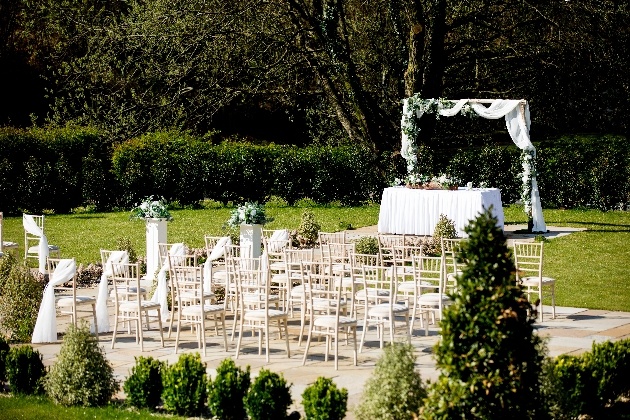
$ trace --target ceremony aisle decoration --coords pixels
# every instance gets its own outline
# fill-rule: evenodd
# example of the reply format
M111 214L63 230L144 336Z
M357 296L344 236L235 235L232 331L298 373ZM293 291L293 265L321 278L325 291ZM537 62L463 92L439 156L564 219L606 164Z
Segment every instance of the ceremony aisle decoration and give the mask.
M145 198L142 202L132 209L130 219L145 220L146 226L146 246L147 278L153 278L159 266L159 250L158 243L167 243L167 227L166 222L174 220L168 209L164 198L157 198L150 196Z

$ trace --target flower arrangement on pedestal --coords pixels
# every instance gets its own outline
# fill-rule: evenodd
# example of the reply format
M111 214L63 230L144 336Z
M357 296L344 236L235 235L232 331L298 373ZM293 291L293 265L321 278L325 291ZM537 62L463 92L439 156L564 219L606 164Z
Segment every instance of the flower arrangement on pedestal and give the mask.
M139 204L131 210L130 219L139 219L143 220L148 219L165 219L172 222L173 218L169 211L164 198L155 198L152 196L147 197Z
M246 203L238 207L232 211L226 225L232 228L236 228L243 224L258 224L263 225L273 220L269 218L266 215L264 206L254 202L246 202Z

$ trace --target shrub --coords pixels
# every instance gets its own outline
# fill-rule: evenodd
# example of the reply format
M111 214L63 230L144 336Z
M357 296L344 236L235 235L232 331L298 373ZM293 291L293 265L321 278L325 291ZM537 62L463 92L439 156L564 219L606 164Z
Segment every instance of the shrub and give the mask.
M39 394L42 390L42 381L45 375L45 369L42 356L38 351L33 349L31 345L24 345L11 348L7 354L6 359L6 374L11 392L18 394Z
M249 366L244 370L236 366L235 362L231 359L224 359L218 367L215 379L209 383L208 392L208 406L211 415L224 420L243 420L246 416L246 412L244 404L244 400L251 383Z
M99 283L102 273L103 269L100 264L95 264L91 263L87 265L87 267L82 264L81 263L77 269L77 286L81 286L88 287L93 285Z
M557 418L575 418L584 414L595 416L604 416L603 412L607 406L614 402L620 397L628 394L630 387L627 378L630 373L630 339L616 342L593 343L592 351L578 356L562 355L548 363L545 370L545 390L549 399L553 416Z
M540 337L534 333L532 309L522 289L514 280L514 263L503 232L496 225L497 221L487 209L467 226L468 239L461 248L461 258L467 263L458 281L458 292L452 296L453 303L445 309L441 324L442 338L435 348L437 367L441 371L437 382L429 387L427 400L422 413L426 418L459 418L473 416L480 418L545 418L547 411L541 390L544 347Z
M119 383L115 380L112 367L105 357L104 353L97 340L90 332L86 322L76 327L70 324L63 340L57 361L52 367L45 383L45 388L48 395L55 403L67 406L99 406L107 404L119 388Z
M287 411L292 401L290 389L282 375L270 371L266 369L262 368L250 388L245 400L245 405L247 413L252 420L281 419L287 417Z
M129 263L136 263L138 260L137 254L133 246L130 238L126 237L122 237L117 240L116 250L127 251L129 260Z
M364 236L356 241L355 249L357 253L364 254L377 255L379 252L379 243L377 238L372 236Z
M458 237L454 222L445 215L441 213L435 227L433 235L424 245L424 252L429 255L441 255L442 251L441 246L441 238L450 239L456 238Z
M360 420L383 419L410 419L419 412L423 399L426 395L420 374L415 368L415 358L413 345L406 343L394 343L386 346L382 355L377 362L374 372L365 384L361 401L355 410L356 418Z
M126 394L128 403L134 407L154 409L160 404L163 389L162 380L162 373L166 367L165 363L151 357L145 357L141 356L135 358L135 364L124 383L123 388Z
M313 212L309 208L305 208L301 216L301 221L294 236L296 237L301 247L313 246L317 243L319 231L321 230L321 225L317 221Z
M9 274L4 282L4 288L0 297L0 322L3 328L7 332L9 340L20 342L30 342L32 334L37 318L43 290L43 284L36 279L29 268L25 265L15 263L11 268Z
M306 419L317 420L340 420L344 418L346 413L347 407L348 393L346 388L338 389L332 379L323 377L319 377L314 384L307 387L302 394L303 401L302 403L304 408Z
M207 397L207 385L206 364L202 362L199 353L193 354L182 354L179 358L177 362L164 370L162 376L163 386L162 399L165 410L179 415L194 416L202 414Z
M0 382L5 381L6 379L6 360L10 347L6 338L2 335L0 335Z

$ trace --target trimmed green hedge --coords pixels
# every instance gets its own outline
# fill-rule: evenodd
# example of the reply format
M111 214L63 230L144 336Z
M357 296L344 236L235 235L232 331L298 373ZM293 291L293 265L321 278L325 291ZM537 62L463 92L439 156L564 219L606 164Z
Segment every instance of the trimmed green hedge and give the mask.
M344 204L357 204L380 198L380 193L385 184L384 178L377 169L378 157L366 149L358 147L301 147L276 145L262 146L228 143L215 145L182 133L153 133L121 144L115 150L113 156L113 172L120 182L127 205L132 204L151 194L164 197L168 201L177 201L183 205L195 204L206 197L224 203L250 201L264 202L274 195L284 199L291 204L302 198L309 198L319 203L338 201Z
M46 208L62 214L75 207L90 204L106 208L116 196L116 183L110 173L111 161L110 145L106 138L94 129L88 128L31 129L23 130L8 128L0 128L0 201L2 209L6 214L14 214L23 211L41 213Z
M320 204L334 202L350 205L380 201L382 189L395 177L402 177L405 165L399 155L390 153L379 155L359 146L314 146L302 147L274 145L261 146L238 143L213 144L203 139L178 131L152 133L115 145L95 129L81 128L29 129L0 128L0 209L8 215L24 212L40 213L46 210L62 214L80 206L92 206L96 209L130 208L146 196L155 195L184 206L195 205L205 198L225 203L250 201L265 202L273 195L285 200L290 204L306 197ZM624 136L573 136L538 144L538 182L543 208L569 208L626 209L630 202L630 146ZM436 153L430 168L435 174L445 172L465 182L484 183L501 189L503 202L509 204L519 201L521 188L520 171L520 151L514 146L485 146L481 148Z

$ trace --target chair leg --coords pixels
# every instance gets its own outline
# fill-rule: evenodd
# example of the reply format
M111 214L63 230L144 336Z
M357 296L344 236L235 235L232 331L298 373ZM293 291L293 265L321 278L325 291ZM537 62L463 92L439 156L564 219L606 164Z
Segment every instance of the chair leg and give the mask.
M99 334L97 321L96 308L95 310L96 304L92 304L92 308L94 323L94 333L97 340L98 341Z
M111 349L114 349L116 339L118 322L118 312L116 312L115 315L114 325L113 334L112 338Z
M136 325L137 331L136 333L139 340L141 351L141 352L145 351L143 349L143 336L141 318L142 320L142 314L140 313L136 319Z
M224 313L219 316L221 316L222 332L224 340L225 351L227 352L228 350L227 337L226 330L225 317L225 313Z
M551 290L552 308L552 319L555 319L556 317L556 313L555 294L555 285L553 284L551 284Z
M354 366L357 366L357 338L356 329L357 329L356 325L352 327L353 343L353 352Z
M290 358L291 356L290 352L290 348L288 336L288 319L286 319L284 320L285 332L285 338L287 349L287 357Z
M310 348L311 339L312 335L313 327L312 322L309 327L309 328L306 345L305 350L303 357L302 365L304 366L307 358L309 348Z

